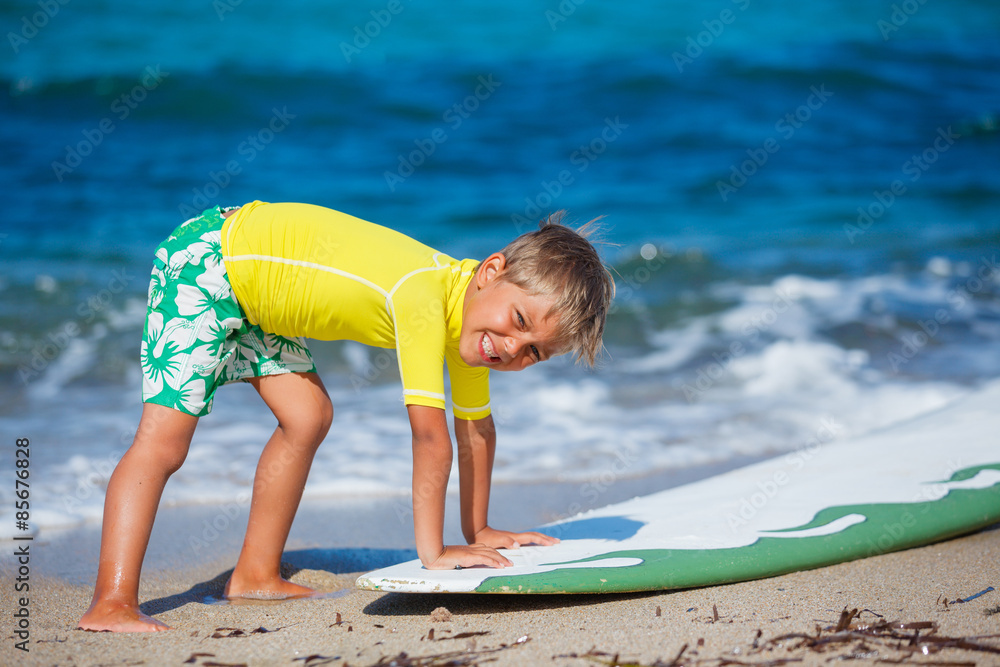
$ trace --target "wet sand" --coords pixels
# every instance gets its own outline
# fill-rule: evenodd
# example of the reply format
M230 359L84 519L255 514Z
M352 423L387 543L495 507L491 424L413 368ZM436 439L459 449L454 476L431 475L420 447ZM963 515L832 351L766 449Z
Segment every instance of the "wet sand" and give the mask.
M3 614L2 664L75 665L147 664L245 665L609 665L829 664L831 658L850 659L852 665L902 659L908 664L1000 664L1000 589L966 602L956 602L1000 583L1000 526L944 543L768 579L682 591L611 595L506 595L392 594L355 590L353 581L362 572L415 556L403 499L306 502L300 510L283 559L291 580L325 593L320 598L229 603L219 599L243 537L244 513L221 507L162 508L143 572L142 609L173 627L171 632L144 634L89 633L73 629L90 602L100 536L96 525L37 537L31 544L28 653L17 649L14 631L16 561L12 542L0 562L6 582L0 592ZM494 496L494 516L536 524L560 515L551 511L572 496L573 485L498 487ZM672 483L662 477L620 484L602 499L602 504ZM946 636L993 648L993 652L962 649Z

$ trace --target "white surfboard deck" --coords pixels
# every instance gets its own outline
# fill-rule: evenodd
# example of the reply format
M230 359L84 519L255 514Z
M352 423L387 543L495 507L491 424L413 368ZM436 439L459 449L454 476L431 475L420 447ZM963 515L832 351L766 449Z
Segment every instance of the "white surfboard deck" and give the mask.
M559 545L502 551L515 565L505 569L477 568L441 571L426 570L417 559L362 575L356 583L362 589L403 592L482 592L509 593L619 592L693 587L752 579L832 564L926 544L973 531L1000 521L1000 385L999 381L937 410L900 424L847 441L835 441L807 448L695 483L598 509L537 529L562 540Z

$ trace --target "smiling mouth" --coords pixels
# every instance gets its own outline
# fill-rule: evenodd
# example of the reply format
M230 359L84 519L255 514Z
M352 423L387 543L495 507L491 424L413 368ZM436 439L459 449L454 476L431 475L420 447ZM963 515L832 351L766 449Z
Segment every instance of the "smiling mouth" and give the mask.
M484 361L488 363L497 363L503 360L495 353L491 340L485 333L480 342L480 352Z

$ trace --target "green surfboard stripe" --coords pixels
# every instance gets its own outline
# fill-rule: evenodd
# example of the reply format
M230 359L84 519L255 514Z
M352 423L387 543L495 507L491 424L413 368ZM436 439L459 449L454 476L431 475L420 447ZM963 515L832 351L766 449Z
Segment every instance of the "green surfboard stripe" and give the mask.
M1000 521L1000 483L984 489L955 489L936 501L887 504L863 504L828 508L821 511L807 524L780 532L793 532L824 525L849 514L862 514L867 519L831 535L807 537L763 537L748 546L719 549L659 549L623 550L559 564L594 562L611 558L638 558L643 562L633 566L558 569L540 574L490 577L477 588L477 592L510 593L602 593L676 589L736 582L810 569L923 545L974 531ZM960 470L951 479L967 479L974 475ZM1000 469L1000 464L976 467L975 471L987 468Z
M1000 463L995 463L991 464L986 464L967 468L956 471L952 475L946 482L935 482L938 483L957 482L964 481L973 477L981 471L990 469L995 470L1000 470Z

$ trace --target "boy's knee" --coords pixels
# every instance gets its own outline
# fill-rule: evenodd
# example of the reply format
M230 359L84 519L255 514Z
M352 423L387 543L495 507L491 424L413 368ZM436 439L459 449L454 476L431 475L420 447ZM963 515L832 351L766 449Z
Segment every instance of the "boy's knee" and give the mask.
M134 443L132 447L138 449L137 454L143 457L144 463L167 475L171 475L183 465L188 452L188 446L175 443L150 443Z
M169 474L175 472L183 465L189 450L189 443L169 443L165 445L158 447L156 453L163 469Z
M145 403L143 413L129 452L135 456L141 457L143 464L169 476L180 468L186 459L197 418L178 411L151 403Z
M327 434L332 424L333 416L333 405L326 396L313 407L298 416L294 423L283 424L282 428L290 439L302 445L317 447Z
M331 427L334 414L332 403L327 396L324 401L320 404L317 417L316 432L316 440L317 444L324 439Z
M181 450L169 450L162 453L163 468L168 474L172 474L181 468L187 456L188 449L186 447Z

